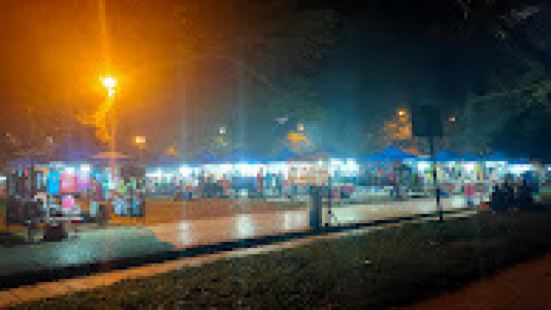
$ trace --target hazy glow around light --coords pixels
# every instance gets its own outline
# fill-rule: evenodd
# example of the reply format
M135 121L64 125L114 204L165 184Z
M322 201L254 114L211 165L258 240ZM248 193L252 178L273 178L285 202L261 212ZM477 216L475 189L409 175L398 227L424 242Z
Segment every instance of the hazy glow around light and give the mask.
M145 136L135 136L134 139L134 143L138 145L142 145L146 143L146 141L147 141Z
M109 76L105 76L100 79L103 87L107 89L111 89L116 87L117 85L117 80L113 77Z
M107 89L107 93L108 97L112 97L114 96L116 91L115 90L116 87L118 82L117 81L114 77L110 76L106 76L101 78L100 79L103 87Z

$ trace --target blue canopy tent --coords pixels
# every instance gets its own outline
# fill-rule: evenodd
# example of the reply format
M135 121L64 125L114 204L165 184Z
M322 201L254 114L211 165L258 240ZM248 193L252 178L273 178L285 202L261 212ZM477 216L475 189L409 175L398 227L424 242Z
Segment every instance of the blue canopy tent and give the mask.
M285 161L290 160L297 157L298 155L298 154L292 151L287 148L283 148L280 153L275 156L274 161Z
M381 161L399 161L416 159L417 157L416 156L403 151L396 147L391 146L382 151L375 154L367 158L368 161L380 162Z
M510 160L508 163L511 165L527 165L531 164L530 160L523 158L519 158L521 159Z
M465 152L467 153L463 153L460 157L461 160L466 161L480 161L481 159L481 157L472 152Z
M483 159L486 161L508 161L511 159L507 157L505 153L501 152L494 152L489 155L488 155Z
M173 167L178 166L183 164L183 163L182 159L171 156L164 155L160 155L162 156L157 157L155 161L153 162L153 166L160 166Z
M444 150L437 152L434 157L436 161L441 162L453 161L460 160L461 158L460 154L459 154L455 152L446 150Z
M267 161L265 157L260 155L256 153L240 151L236 151L231 153L230 153L222 157L222 161L227 162L236 162L257 163L263 163Z

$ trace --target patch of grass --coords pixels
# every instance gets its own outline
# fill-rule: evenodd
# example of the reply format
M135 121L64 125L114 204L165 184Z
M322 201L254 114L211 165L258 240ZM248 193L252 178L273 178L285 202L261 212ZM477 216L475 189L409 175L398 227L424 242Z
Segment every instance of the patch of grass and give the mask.
M506 266L540 255L551 249L551 211L534 213L504 214L497 215L482 214L469 218L440 223L435 222L411 224L375 231L365 235L356 235L335 240L319 241L309 245L267 254L224 260L199 267L186 269L145 279L125 281L111 286L23 305L19 308L139 308L148 307L163 308L202 307L232 308L241 307L266 308L385 308L404 305L423 298L454 289L474 279L490 275Z

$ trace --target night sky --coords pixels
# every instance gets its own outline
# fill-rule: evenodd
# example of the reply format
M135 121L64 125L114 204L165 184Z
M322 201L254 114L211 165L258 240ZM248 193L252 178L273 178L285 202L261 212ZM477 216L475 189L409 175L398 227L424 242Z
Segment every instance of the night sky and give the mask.
M239 121L249 146L261 152L269 148L264 139L271 134L273 116L255 112L265 104L254 94L264 87L253 81L244 88L247 105L239 107L240 85L235 64L221 59L235 57L239 51L235 44L244 38L257 38L290 20L287 28L293 29L293 17L299 12L311 10L331 10L338 18L334 31L333 43L311 71L307 73L319 95L319 105L338 114L312 125L320 128L319 133L324 144L338 146L355 153L363 151L357 142L373 123L380 122L398 107L419 101L441 102L450 112L462 105L469 94L483 93L493 72L504 63L500 48L493 35L463 26L461 10L454 1L396 1L286 1L203 1L105 1L108 42L106 50L101 31L101 20L97 1L8 1L2 1L1 19L3 24L0 34L3 45L0 53L0 108L3 114L10 113L12 120L3 122L1 131L16 131L26 105L31 103L42 116L54 109L66 118L92 111L103 98L97 79L108 68L121 79L118 99L121 139L137 134L147 135L153 147L161 148L172 143L183 148L193 139L213 132L227 120L220 116L241 108ZM261 73L281 83L282 76L298 74L291 69L274 73L264 69ZM287 51L271 68L285 62ZM223 57L208 58L213 49ZM343 141L343 132L349 138Z

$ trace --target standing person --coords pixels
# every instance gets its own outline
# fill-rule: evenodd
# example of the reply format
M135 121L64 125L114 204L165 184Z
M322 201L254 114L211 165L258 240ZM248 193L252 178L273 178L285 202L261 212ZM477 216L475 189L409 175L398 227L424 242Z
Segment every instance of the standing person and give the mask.
M467 204L470 207L474 206L475 187L474 186L471 181L467 181L467 182L464 186L464 193Z
M399 195L398 190L398 186L395 175L394 175L393 171L391 171L388 177L388 182L392 187L390 193L390 198L396 199L397 200Z
M91 186L92 192L91 194L92 198L90 204L90 217L96 217L98 213L99 204L103 199L103 197L102 184L95 179L97 178L92 178Z
M256 189L258 199L263 197L264 182L263 171L264 170L260 169L257 174L256 177Z
M533 205L533 195L532 197L533 192L527 181L523 179L517 190L518 198L518 206L521 210L524 209L530 209Z
M511 208L515 207L515 197L514 188L510 183L509 181L505 181L503 188L504 192L505 208Z
M504 208L504 192L500 186L499 185L495 185L491 194L490 207L490 208L494 213L502 211Z

